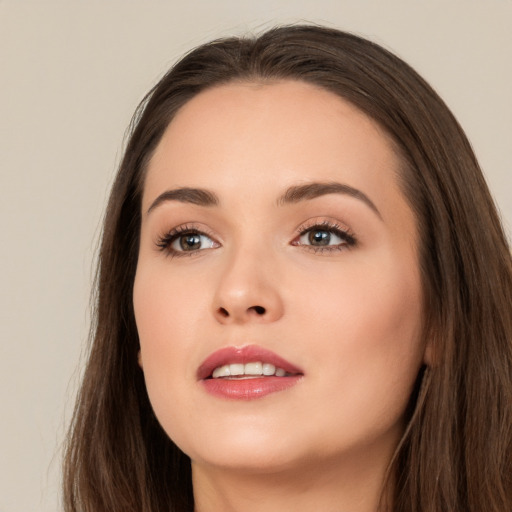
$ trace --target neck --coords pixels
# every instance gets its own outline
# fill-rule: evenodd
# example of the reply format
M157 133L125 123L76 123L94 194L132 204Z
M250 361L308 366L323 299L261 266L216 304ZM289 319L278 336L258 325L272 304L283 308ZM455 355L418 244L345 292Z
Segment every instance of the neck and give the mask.
M381 464L376 464L375 457L371 460L347 460L345 465L335 461L318 463L314 461L306 461L293 467L270 472L261 472L239 468L218 468L204 464L192 463L192 470L195 505L195 512L259 512L282 512L286 511L303 512L316 512L320 510L328 512L386 512L379 505L382 496L388 458Z

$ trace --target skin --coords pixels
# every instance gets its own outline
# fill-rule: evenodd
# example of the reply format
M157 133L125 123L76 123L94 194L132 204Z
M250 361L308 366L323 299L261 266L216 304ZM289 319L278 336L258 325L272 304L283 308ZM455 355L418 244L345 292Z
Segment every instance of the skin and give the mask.
M198 512L267 510L376 512L385 471L404 428L403 415L421 364L427 359L422 338L422 294L418 264L415 220L397 181L399 162L385 133L363 113L330 92L299 82L286 81L263 84L244 83L228 84L202 92L185 105L170 124L150 162L143 192L140 251L133 298L141 349L140 360L152 405L163 428L178 446L191 457L196 508ZM209 395L197 379L196 370L210 353L227 346L239 347L253 343L278 354L302 369L304 374L297 386L254 400L229 400ZM286 204L277 202L287 188L314 182L338 182L365 193L377 210L359 198L337 192ZM175 254L156 245L171 229L185 225L206 233L199 250ZM219 205L203 206L174 200L164 201L147 211L163 192L181 187L198 187L217 194ZM354 245L332 235L330 250L320 251L311 244L305 229L326 222L352 234ZM265 308L262 315L254 307Z

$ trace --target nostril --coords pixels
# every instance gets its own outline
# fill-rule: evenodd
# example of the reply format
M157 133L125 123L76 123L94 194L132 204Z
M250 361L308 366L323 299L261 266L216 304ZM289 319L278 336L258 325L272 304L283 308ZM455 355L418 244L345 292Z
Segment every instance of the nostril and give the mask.
M217 308L217 315L221 318L226 320L231 319L237 320L239 314L243 314L243 310L238 311L236 307L232 310L221 307ZM266 315L267 311L265 307L259 306L253 306L245 309L245 314L250 316L254 315L258 317Z

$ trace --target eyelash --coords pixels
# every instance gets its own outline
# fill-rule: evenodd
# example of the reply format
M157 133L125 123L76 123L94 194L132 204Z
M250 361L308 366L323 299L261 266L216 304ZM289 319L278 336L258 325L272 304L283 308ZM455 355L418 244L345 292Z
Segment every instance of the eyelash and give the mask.
M346 250L356 245L357 241L354 235L347 229L336 223L328 221L316 222L310 225L304 226L298 229L298 235L291 243L291 245L298 246L306 250L316 253L331 253ZM180 225L158 238L156 245L160 251L165 252L172 257L183 257L196 255L204 249L185 251L174 250L171 246L179 237L186 235L195 235L204 236L213 241L213 243L218 244L211 235L199 229L193 225ZM317 230L327 232L333 234L341 239L343 243L335 245L323 246L316 246L307 244L299 243L300 238L310 232Z
M170 246L180 237L186 235L194 235L205 236L217 243L211 235L203 231L192 225L181 225L171 230L162 236L158 238L156 244L160 251L165 252L172 257L182 257L197 255L201 250L181 251L175 250Z
M330 221L325 220L320 222L315 222L309 225L301 226L298 231L298 236L292 241L292 245L300 246L306 250L316 253L329 253L343 251L355 246L357 241L353 233L348 229ZM298 241L301 237L312 231L324 231L337 236L343 241L343 243L330 246L319 246L300 244Z

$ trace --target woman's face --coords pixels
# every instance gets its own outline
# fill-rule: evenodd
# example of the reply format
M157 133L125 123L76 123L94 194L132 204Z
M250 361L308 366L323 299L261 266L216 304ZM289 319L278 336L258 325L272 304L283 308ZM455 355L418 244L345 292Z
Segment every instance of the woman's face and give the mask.
M397 183L399 162L386 135L372 120L334 94L304 83L287 81L270 84L233 83L202 92L185 105L171 122L149 165L143 196L140 250L133 297L141 350L140 360L153 409L166 433L198 465L244 469L281 469L311 462L340 462L366 457L371 462L388 459L403 429L403 415L425 353L422 341L422 298L414 217Z

